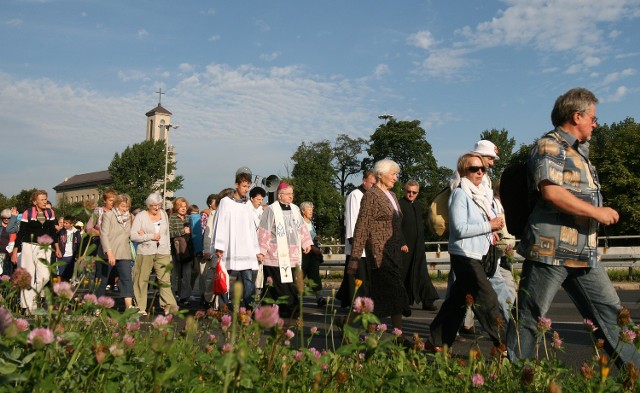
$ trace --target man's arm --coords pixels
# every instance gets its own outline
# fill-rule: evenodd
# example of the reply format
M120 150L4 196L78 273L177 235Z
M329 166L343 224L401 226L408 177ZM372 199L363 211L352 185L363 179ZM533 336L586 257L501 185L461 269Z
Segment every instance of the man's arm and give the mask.
M598 207L591 204L578 198L566 189L548 180L544 180L539 183L539 188L543 199L551 204L557 209L564 213L576 216L581 216L594 219L600 223L606 225L610 225L614 224L619 220L619 216L618 212L611 208L607 207Z

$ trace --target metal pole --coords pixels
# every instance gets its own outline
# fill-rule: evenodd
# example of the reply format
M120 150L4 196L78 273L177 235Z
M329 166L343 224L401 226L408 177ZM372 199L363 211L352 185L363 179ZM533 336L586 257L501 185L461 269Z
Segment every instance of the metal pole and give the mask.
M165 210L166 208L166 199L167 177L168 160L169 138L169 131L170 125L166 125L165 128L165 164L164 171L163 194L163 204L162 209Z

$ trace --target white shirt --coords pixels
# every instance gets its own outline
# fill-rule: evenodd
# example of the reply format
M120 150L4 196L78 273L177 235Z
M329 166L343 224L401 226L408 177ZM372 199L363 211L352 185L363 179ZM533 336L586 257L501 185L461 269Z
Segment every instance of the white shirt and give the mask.
M353 238L355 228L360 208L361 201L364 194L359 188L356 188L347 196L345 204L344 222L346 231L345 238L345 254L348 258L351 253L352 246L349 242L348 238ZM362 257L366 256L363 249Z

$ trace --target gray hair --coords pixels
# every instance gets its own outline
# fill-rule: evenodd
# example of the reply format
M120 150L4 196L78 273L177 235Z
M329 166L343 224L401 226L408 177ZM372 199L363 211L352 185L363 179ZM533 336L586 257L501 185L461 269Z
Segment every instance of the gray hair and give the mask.
M303 211L308 208L309 208L313 209L314 207L313 203L309 201L304 201L306 202L302 202L299 206L300 210Z
M0 216L3 218L10 218L11 216L11 210L7 208L6 208L1 211Z
M377 177L390 172L395 171L400 172L400 168L398 164L394 161L389 159L383 159L376 162L374 166L373 170Z
M145 203L147 207L153 205L162 204L163 200L162 196L159 193L155 192L149 195L145 201Z
M578 112L584 115L589 108L591 104L597 104L598 100L594 93L584 88L573 88L557 98L551 113L552 124L556 127L560 126L571 120L574 113Z

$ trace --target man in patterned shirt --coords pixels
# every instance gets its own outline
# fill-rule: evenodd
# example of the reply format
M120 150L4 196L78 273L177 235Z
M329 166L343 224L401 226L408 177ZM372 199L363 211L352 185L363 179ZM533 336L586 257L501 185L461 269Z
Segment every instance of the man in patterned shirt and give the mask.
M615 224L619 218L618 212L611 208L603 206L597 174L588 157L589 151L588 141L597 125L596 109L597 99L593 93L583 88L575 88L557 98L551 116L555 130L544 135L533 147L528 164L530 192L538 192L539 197L517 251L525 258L518 295L518 316L510 325L507 337L509 357L513 360L535 357L536 341L539 337L537 327L540 318L545 316L555 295L561 286L565 289L584 318L592 320L599 329L594 333L604 340L611 357L621 363L633 362L636 366L640 365L640 356L633 345L621 342L617 318L621 306L619 298L600 260L597 247L597 226Z

